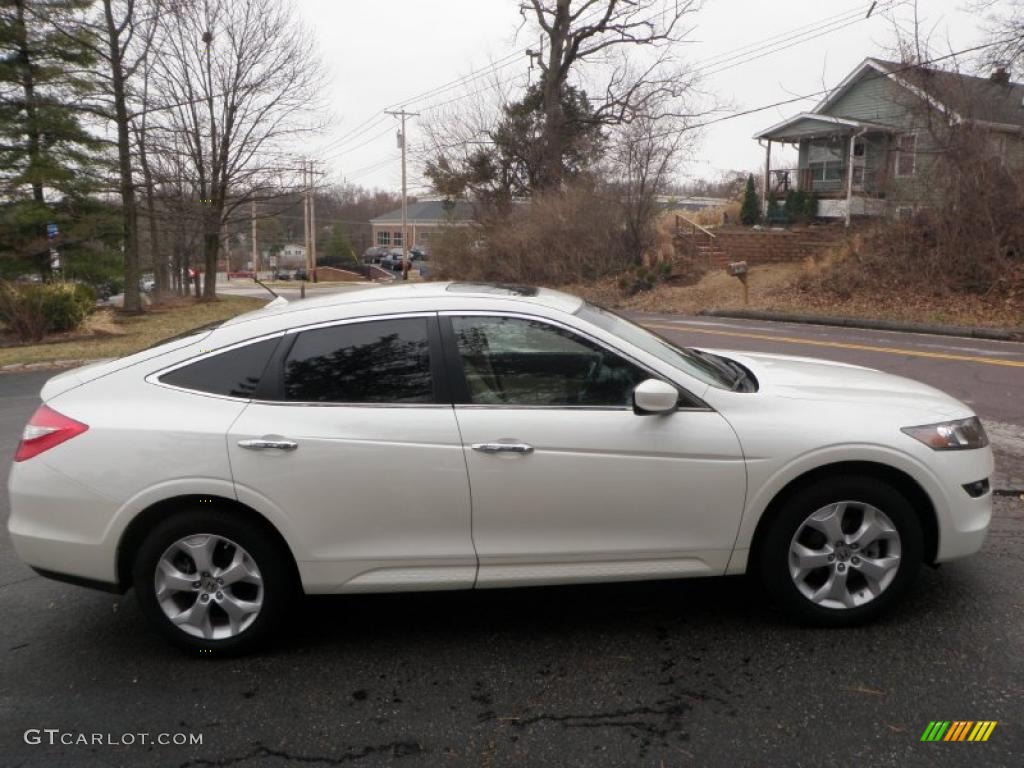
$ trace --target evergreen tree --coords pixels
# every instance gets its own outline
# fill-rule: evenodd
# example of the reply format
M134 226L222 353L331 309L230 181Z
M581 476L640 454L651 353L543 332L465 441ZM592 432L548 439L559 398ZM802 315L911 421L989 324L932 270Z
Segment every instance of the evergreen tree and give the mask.
M435 190L452 197L460 197L468 192L477 199L506 201L513 197L527 197L545 184L541 183L550 176L566 181L580 178L600 160L605 140L601 124L594 119L594 111L588 96L583 90L567 85L561 91L560 116L562 127L559 138L559 168L553 172L544 166L548 160L543 143L537 138L543 133L546 118L543 107L543 84L533 84L521 100L504 105L500 120L489 136L490 141L460 158L450 159L444 155L427 161L425 173Z
M320 262L325 266L342 266L356 262L355 253L343 225L339 222L334 225L325 249L325 256Z
M755 224L760 220L760 205L753 175L749 173L744 192L741 206L740 217L741 223L748 226Z
M90 0L0 0L0 254L47 275L50 270L50 243L47 236L47 224L56 223L61 234L70 231L76 222L68 214L83 207L75 204L96 187L98 158L101 144L84 129L78 104L93 85L88 73L93 63L88 34L76 21L91 4Z

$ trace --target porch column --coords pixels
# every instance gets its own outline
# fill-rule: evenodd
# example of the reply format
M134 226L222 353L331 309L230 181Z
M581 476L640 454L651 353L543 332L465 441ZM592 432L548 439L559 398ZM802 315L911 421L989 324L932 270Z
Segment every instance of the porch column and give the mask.
M769 137L766 144L766 153L763 186L763 216L767 219L769 211L770 177L770 169L771 147L772 141Z
M852 190L852 173L854 158L855 134L851 133L849 138L848 157L846 172L847 176L846 181L847 185L846 196L846 204L845 227L849 229L851 222Z

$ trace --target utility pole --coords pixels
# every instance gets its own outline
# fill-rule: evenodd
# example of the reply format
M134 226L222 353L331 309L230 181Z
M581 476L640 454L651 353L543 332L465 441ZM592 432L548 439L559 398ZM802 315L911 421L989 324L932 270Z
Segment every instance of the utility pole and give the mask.
M251 202L251 260L254 279L258 279L259 265L258 253L257 236L256 205L255 198Z
M309 163L309 180L310 216L310 236L311 248L309 252L309 261L310 265L307 274L307 278L311 276L314 283L317 282L317 254L315 204L315 176L312 159Z
M408 275L406 267L409 260L408 254L409 246L408 241L406 163L406 117L418 117L419 113L405 112L404 107L400 110L394 111L386 111L386 113L400 118L401 122L400 132L398 136L398 142L401 149L402 200L402 225L403 279Z
M307 162L304 158L302 161L302 174L304 229L304 244L305 256L307 271L309 266L310 240L310 207L309 192L307 176Z

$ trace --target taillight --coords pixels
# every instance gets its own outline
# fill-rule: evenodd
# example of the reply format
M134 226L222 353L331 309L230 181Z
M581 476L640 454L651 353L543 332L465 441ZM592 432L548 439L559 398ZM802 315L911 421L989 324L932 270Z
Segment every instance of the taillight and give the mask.
M68 417L42 404L35 412L24 429L21 441L15 454L14 461L19 462L29 459L88 430L89 426Z

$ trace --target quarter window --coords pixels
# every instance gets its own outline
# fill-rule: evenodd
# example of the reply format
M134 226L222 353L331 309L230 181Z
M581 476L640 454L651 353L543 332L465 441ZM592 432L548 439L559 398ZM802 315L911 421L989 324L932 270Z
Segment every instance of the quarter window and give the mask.
M165 374L158 379L162 383L206 393L245 398L253 397L266 367L280 339L273 338L239 347L208 357Z
M288 355L284 367L284 396L287 401L349 403L428 403L434 400L426 317L391 319L343 324L300 333Z
M504 317L452 317L451 322L471 402L477 404L536 406L627 406L631 404L633 388L649 376L643 370L601 347L570 332L538 321Z

